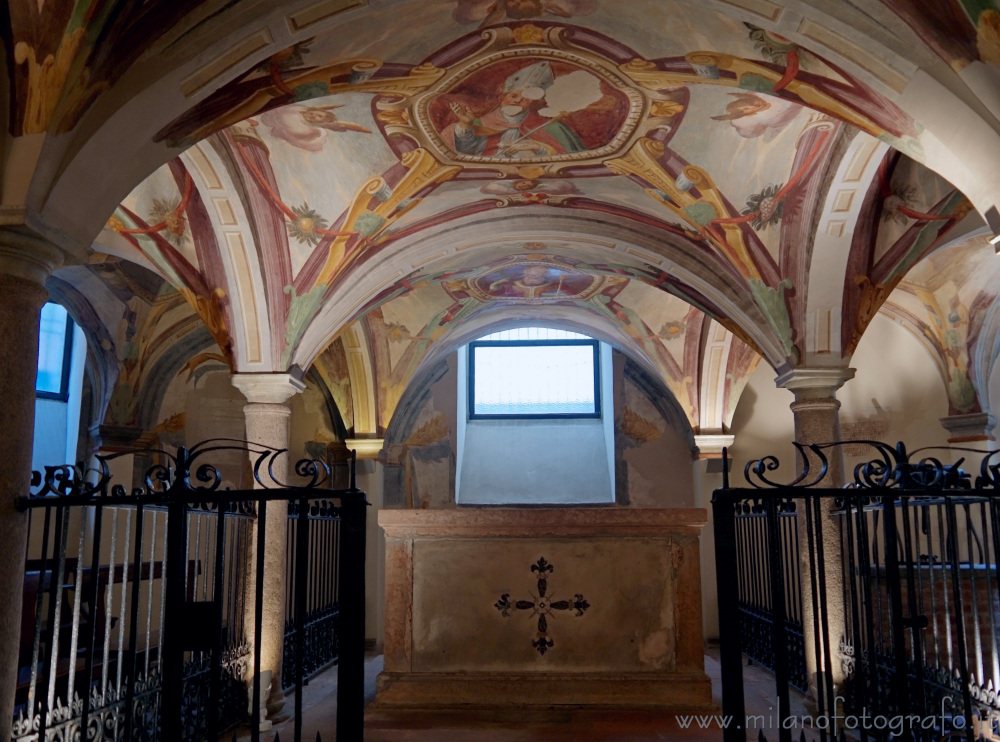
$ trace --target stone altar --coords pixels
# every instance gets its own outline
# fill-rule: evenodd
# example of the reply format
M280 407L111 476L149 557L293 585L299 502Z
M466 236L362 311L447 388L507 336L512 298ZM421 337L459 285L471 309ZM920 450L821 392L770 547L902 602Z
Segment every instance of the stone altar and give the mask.
M710 681L704 671L698 537L707 517L704 509L639 509L597 507L589 508L464 508L433 510L382 510L377 518L386 535L386 599L385 664L377 682L376 706L437 708L581 706L691 711L712 709Z

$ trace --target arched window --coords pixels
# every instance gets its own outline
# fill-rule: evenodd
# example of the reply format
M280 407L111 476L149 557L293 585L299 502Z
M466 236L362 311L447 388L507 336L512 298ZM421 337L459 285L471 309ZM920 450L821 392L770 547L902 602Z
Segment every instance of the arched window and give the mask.
M581 334L545 328L530 327L497 332L470 343L468 353L469 419L492 418L600 417L601 412L599 342Z
M614 421L610 346L578 333L539 327L523 327L482 336L458 351L459 391L456 469L456 498L459 504L474 505L557 504L610 504L614 502Z
M38 398L58 400L64 402L68 399L73 333L74 325L65 308L56 303L50 302L43 306L40 319L38 365L36 380L36 394Z

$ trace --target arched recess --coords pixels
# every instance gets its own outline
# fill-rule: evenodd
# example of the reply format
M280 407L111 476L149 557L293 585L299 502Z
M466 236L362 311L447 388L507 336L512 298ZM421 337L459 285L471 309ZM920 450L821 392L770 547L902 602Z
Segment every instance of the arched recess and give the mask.
M436 348L421 365L404 392L386 430L384 447L380 457L384 465L384 504L391 508L435 508L456 506L455 487L460 465L457 458L458 439L464 428L458 419L457 394L463 394L466 386L457 357L457 348L474 339L498 330L527 325L554 327L584 333L605 341L611 340L607 331L597 332L573 319L560 321L521 319L511 316L467 328ZM614 432L614 500L617 505L640 507L691 506L694 501L693 482L689 481L691 459L697 455L693 429L686 413L647 360L639 360L631 349L625 350L614 341L612 369ZM562 455L557 441L553 441L552 455Z

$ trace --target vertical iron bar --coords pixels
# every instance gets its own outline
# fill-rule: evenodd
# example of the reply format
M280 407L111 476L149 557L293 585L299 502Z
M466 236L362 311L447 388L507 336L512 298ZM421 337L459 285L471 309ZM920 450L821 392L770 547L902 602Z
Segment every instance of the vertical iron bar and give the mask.
M776 689L778 706L779 742L791 742L791 730L783 721L789 716L790 710L788 663L788 650L786 638L786 616L784 590L784 575L778 514L778 493L771 493L766 502L766 518L767 542L769 557L770 596L772 615L772 636Z
M950 561L950 547L949 536L946 535L944 523L947 503L943 501L937 509L938 522L939 546L943 555L941 576L942 588L942 597L945 633L945 646L947 650L947 665L946 669L950 672L954 668L950 600L948 592L948 576Z
M958 642L959 668L962 679L962 692L965 717L965 736L969 742L975 742L975 733L972 722L972 706L971 693L968 682L969 674L967 644L965 628L965 607L963 601L960 574L960 561L955 504L952 498L946 496L944 500L949 534L947 546L952 575L952 585L955 609L956 627L956 637Z
M975 675L982 683L983 675L983 664L982 637L980 629L978 592L977 588L976 563L973 558L973 538L975 530L972 521L969 502L965 500L963 507L965 518L969 580L969 589L974 640L974 645L976 664Z
M94 506L94 529L90 570L89 569L90 581L88 588L87 602L89 609L89 627L85 657L85 685L81 718L81 737L85 740L89 738L88 731L89 718L91 703L93 675L93 659L96 641L96 625L100 551L103 526L103 506L99 503Z
M363 492L353 488L341 496L343 524L342 541L341 577L344 597L340 612L341 646L338 674L337 739L363 741L364 683L365 593L366 508L368 504ZM356 482L354 466L352 466L352 485Z
M125 719L124 740L131 741L134 724L134 700L137 670L137 650L138 616L142 578L142 560L144 517L144 507L140 501L136 506L136 534L134 550L133 587L129 611L129 669L126 679L126 688L124 712ZM150 573L150 592L151 590L152 567ZM129 575L125 574L123 578L127 581Z
M853 652L856 681L854 685L856 691L854 701L865 698L869 687L868 668L863 660L863 655L866 645L865 634L867 621L863 622L861 612L862 598L863 580L859 580L861 555L860 548L854 548L860 545L860 537L856 534L852 511L855 497L845 492L844 497L845 508L843 518L847 538L848 554L848 563L851 595ZM860 499L856 507L861 511ZM870 608L866 608L865 613L866 619ZM815 522L819 523L819 516Z
M45 578L48 568L48 546L51 527L51 519L52 507L45 507L43 520L41 558L39 562L39 569L38 586L35 598L35 622L27 706L29 720L35 712L35 702L41 681L38 674L39 656L43 645L42 636L45 629L43 615Z
M210 696L208 722L208 739L213 740L219 737L219 718L222 695L223 614L224 607L223 594L223 579L226 533L225 513L227 505L218 501L216 520L215 560L212 598L214 602L216 627L214 647L212 651L212 658L210 682Z
M265 529L266 519L267 501L262 497L258 500L255 578L255 590L254 673L252 705L251 734L251 742L260 742L260 710L262 685L260 676L261 670L260 651L261 653L264 567Z
M890 613L892 655L895 666L891 683L891 692L896 706L889 708L896 714L906 717L910 713L909 698L907 657L905 639L905 620L903 615L900 572L897 546L898 542L895 497L891 492L880 497L883 509L883 530L885 557L885 581Z
M738 560L735 552L736 520L735 513L736 501L733 494L725 490L716 490L712 499L715 543L717 589L719 609L719 629L722 705L723 715L739 721L739 728L729 725L723 732L724 742L745 742L746 732L742 729L745 712L737 578L733 565Z
M294 742L302 742L302 694L305 658L305 627L306 601L308 585L309 523L309 499L301 499L299 503L299 509L296 527L296 565L294 594L295 600L295 615L294 624L296 657ZM338 719L341 713L338 705Z
M813 633L815 657L817 670L822 667L822 659L824 642L817 601L819 585L818 575L819 569L817 562L818 553L817 544L821 543L816 536L815 527L818 520L814 522L813 517L813 508L819 508L821 501L807 493L803 499L805 511L807 544L810 566L810 587L812 596L813 620ZM817 682L817 706L819 716L824 716L826 710L823 683ZM826 742L827 732L825 728L820 728L820 742ZM836 717L836 710L834 706L833 711Z
M990 522L989 520L993 547L993 561L987 564L987 574L992 574L994 579L994 587L991 592L990 607L991 613L992 657L993 685L994 689L1000 689L1000 651L998 651L998 637L1000 616L996 616L994 605L996 601L995 596L1000 595L1000 503L997 498L992 497L989 504Z
M161 712L163 740L183 740L182 697L184 647L182 640L185 624L187 556L187 504L175 498L168 508L165 556L166 564L166 602L161 630L161 655L162 699Z
M148 587L144 649L144 676L148 676L151 650L150 643L153 618L153 584L155 579L156 569L155 548L156 550L158 512L154 509L151 514L151 522L150 557L149 561L150 567L149 583ZM161 569L161 583L163 578L163 574Z
M921 615L920 599L922 599L919 577L920 570L914 566L915 554L919 560L919 537L914 550L911 530L909 497L902 497L900 506L902 515L907 593L908 599L909 621L913 668L915 679L913 690L916 695L913 701L913 709L922 711L925 707L923 654L923 633L917 617Z
M59 540L53 537L53 559L55 563L50 571L48 568L48 559L43 559L43 572L40 578L39 592L44 591L44 575L50 572L49 598L47 622L44 641L46 651L42 675L48 682L47 691L43 696L40 714L39 740L44 740L48 722L48 717L53 704L54 683L58 660L58 650L55 645L58 634L55 624L60 618L56 611L59 603L58 599L62 586L62 576L60 567L63 561L58 552L60 547ZM62 533L65 508L57 504L54 535Z
M873 558L869 549L867 515L864 508L863 501L859 499L857 510L858 540L859 547L858 562L861 572L861 582L864 595L862 602L864 610L864 617L866 640L864 649L867 649L867 680L869 685L863 689L861 694L862 710L866 708L865 704L870 699L876 702L876 713L881 709L881 702L879 697L880 685L877 660L879 647L877 641L874 623L874 605L871 582L872 562ZM865 652L859 650L856 654L856 662L862 662ZM860 730L862 740L868 739L867 729ZM879 569L876 563L875 570Z
M108 571L108 582L105 588L105 602L103 636L103 654L101 678L101 693L106 699L109 667L111 630L110 621L112 615L114 578L117 555L118 521L119 507L114 507L111 512L113 513ZM100 570L96 574L99 580Z

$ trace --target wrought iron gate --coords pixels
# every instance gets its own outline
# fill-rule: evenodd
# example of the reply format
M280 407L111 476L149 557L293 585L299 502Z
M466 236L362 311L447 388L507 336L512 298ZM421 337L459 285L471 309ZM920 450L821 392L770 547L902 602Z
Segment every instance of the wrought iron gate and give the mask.
M731 720L724 735L727 742L746 739L748 731L762 739L843 738L927 740L1000 738L1000 574L1000 451L944 450L981 456L976 479L959 468L963 460L947 465L921 450L922 458L914 459L900 442L895 448L872 440L797 447L804 467L794 481L781 485L770 478L780 464L773 456L749 462L744 471L745 487L729 487L728 475L713 499L719 601L723 715ZM744 704L739 582L752 572L767 587L775 686L773 731L753 729ZM807 679L812 700L808 717L796 718L791 710L792 663L784 629L788 611L786 539L782 531L783 513L797 512L804 549L802 592L806 599ZM842 490L817 487L828 474L827 452L833 447L861 443L871 446L876 458L856 466L852 483ZM764 523L756 551L743 549L737 539L737 521L750 513L759 514Z
M768 553L768 524L766 508L746 503L735 512L735 547L737 551L740 630L742 652L749 659L773 672L775 668L774 651L775 622L770 571L767 567ZM785 607L784 631L781 643L788 648L789 681L793 687L803 691L807 690L804 640L802 618L798 516L796 511L779 504L777 516L778 524L778 548L783 566L781 583Z
M347 489L330 490L330 468L320 461L299 461L292 470L296 484L279 482L275 474L284 452L240 441L207 441L185 450L140 452L150 462L141 485L131 490L111 480L115 460L134 452L97 457L93 468L60 466L33 473L31 494L17 504L30 512L31 535L26 564L18 692L13 741L217 740L225 729L248 722L252 742L260 740L260 704L248 700L260 697L265 529L254 526L265 521L269 503L288 502L294 556L288 574L291 599L282 685L294 687L295 741L301 740L302 684L318 660L306 649L334 626L339 636L326 643L339 650L337 735L339 739L363 740L364 573L366 498L356 486L352 457ZM217 468L207 462L213 454L231 457L235 451L253 460L254 489L227 489Z

